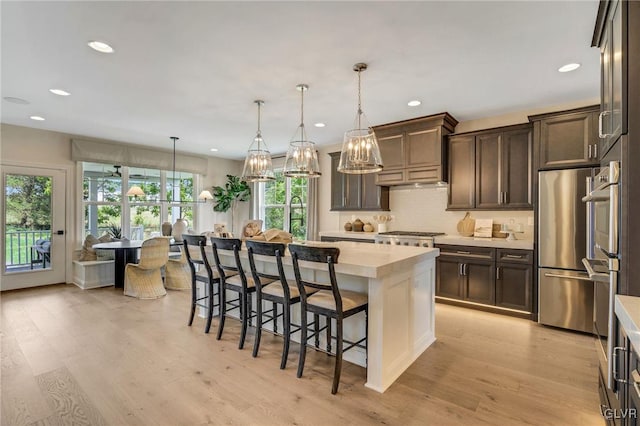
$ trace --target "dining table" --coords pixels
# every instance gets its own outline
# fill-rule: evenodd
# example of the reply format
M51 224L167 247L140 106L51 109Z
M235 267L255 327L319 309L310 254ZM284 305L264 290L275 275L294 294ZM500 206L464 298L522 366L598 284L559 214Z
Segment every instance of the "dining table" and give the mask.
M131 263L137 263L138 256L137 252L142 246L143 240L124 240L120 241L116 241L94 244L92 249L114 250L114 282L115 288L124 288L124 279L126 264ZM178 242L172 239L168 243L172 246L182 246L184 242Z

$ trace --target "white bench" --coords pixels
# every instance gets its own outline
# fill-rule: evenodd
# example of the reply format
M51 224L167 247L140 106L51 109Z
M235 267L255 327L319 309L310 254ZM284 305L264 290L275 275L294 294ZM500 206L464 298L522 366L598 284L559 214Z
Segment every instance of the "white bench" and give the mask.
M73 283L81 289L89 289L109 286L113 286L115 281L114 274L115 276L114 260L92 261L85 261L73 260ZM80 251L78 250L74 254L74 258L78 259L80 255Z

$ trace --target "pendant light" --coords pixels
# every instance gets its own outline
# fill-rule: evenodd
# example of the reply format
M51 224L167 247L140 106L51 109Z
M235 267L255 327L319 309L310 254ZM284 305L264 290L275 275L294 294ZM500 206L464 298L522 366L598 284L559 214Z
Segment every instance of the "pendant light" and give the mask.
M288 177L316 178L321 175L315 143L307 139L304 123L304 92L309 89L307 84L299 84L295 88L301 92L301 122L297 129L291 142L286 156L283 174Z
M260 123L261 125L261 107L265 102L262 100L255 100L254 102L258 107L258 126L256 135L247 152L242 176L242 180L249 182L263 182L276 180L273 171L271 154L268 149L262 137Z
M360 174L375 173L383 170L383 164L377 139L374 132L369 125L363 112L361 106L361 72L367 69L367 64L363 63L356 63L352 69L358 73L358 106L354 129L345 132L341 153L340 160L337 171L348 174Z

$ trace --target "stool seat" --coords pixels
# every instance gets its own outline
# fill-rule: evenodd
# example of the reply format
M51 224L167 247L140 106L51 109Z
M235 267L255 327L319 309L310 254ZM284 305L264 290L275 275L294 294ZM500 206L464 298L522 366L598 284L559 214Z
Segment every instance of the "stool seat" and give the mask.
M340 290L340 294L342 299L342 308L344 312L347 312L365 305L368 303L368 295L352 291L344 290ZM336 311L336 302L333 293L327 290L322 290L310 295L307 299L307 304L332 311Z
M270 284L262 289L262 295L268 295L275 296L281 298L286 297L284 288L281 281L275 281ZM295 281L291 281L287 280L286 284L289 289L289 296L291 300L296 299L300 297L300 293L297 287L297 283ZM318 291L318 290L308 287L307 288L307 293L312 294Z
M238 287L242 287L242 279L239 274L237 274L230 277L227 275L226 282L227 285L233 285ZM246 276L246 282L247 288L255 288L255 282L253 278L249 276ZM265 285L273 282L276 280L267 280L263 279L262 281L263 285Z

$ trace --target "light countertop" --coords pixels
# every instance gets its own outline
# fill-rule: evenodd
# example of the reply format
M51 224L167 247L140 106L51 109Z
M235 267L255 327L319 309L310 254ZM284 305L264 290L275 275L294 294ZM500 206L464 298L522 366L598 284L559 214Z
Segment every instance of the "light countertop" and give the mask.
M523 240L507 241L506 238L486 238L464 237L457 235L446 235L435 237L435 244L442 244L459 245L483 247L505 248L510 249L516 249L533 250L533 240Z
M635 352L640 356L640 297L620 295L615 295L615 312L631 343L631 345Z

